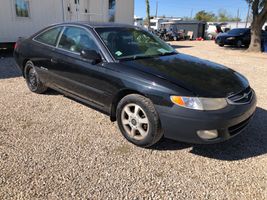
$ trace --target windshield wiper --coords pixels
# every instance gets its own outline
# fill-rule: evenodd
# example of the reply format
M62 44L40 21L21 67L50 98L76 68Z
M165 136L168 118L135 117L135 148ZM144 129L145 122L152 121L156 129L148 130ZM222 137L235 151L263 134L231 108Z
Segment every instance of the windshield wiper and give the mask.
M145 59L159 57L161 56L174 55L178 53L175 51L171 51L173 52L167 52L159 54L151 55L138 55L126 57L123 58L123 57L118 60L125 61L132 60Z
M175 51L171 51L173 52L167 52L159 54L161 56L174 55L179 54Z
M149 56L145 55L135 55L135 56L120 58L119 60L125 61L130 60L136 60L141 59L152 58L156 56L159 56L157 55L151 55Z

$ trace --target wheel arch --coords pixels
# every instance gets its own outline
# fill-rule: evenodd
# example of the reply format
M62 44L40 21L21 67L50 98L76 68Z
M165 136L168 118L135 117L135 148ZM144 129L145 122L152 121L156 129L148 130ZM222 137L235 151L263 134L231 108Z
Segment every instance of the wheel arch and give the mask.
M141 95L145 97L147 97L146 95L136 90L129 89L126 89L119 91L113 99L111 107L111 111L110 118L112 122L116 121L117 119L116 120L116 115L117 107L120 101L126 96L132 94L137 94Z

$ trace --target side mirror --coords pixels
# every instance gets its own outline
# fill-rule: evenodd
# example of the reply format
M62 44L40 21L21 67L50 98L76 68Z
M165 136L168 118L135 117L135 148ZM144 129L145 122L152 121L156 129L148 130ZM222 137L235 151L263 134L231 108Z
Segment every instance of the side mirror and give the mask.
M97 51L93 50L82 50L80 54L82 58L92 61L92 64L96 64L101 62L102 61L102 57L101 56Z

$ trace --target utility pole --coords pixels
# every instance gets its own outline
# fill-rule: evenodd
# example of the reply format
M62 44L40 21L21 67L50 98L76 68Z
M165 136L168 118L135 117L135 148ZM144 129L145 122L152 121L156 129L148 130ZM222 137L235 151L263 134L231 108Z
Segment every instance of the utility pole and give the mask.
M251 1L249 1L248 10L247 15L245 28L247 28L249 18L251 7Z
M238 7L237 14L237 24L236 28L238 28L239 20L238 22L239 16L239 9Z
M158 0L156 2L156 12L155 16L157 19L158 15Z
M192 21L193 17L193 9L191 9L191 13L190 18Z

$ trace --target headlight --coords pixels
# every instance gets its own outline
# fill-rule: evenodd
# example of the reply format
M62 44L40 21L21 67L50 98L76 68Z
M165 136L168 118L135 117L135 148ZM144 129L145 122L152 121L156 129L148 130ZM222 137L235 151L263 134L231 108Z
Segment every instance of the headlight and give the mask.
M227 106L227 102L226 99L222 98L207 98L189 97L175 96L171 96L171 101L175 104L182 107L191 109L200 110L208 110L206 111L214 110L218 110L226 107Z
M230 37L228 38L226 39L228 40L235 40L235 37Z

